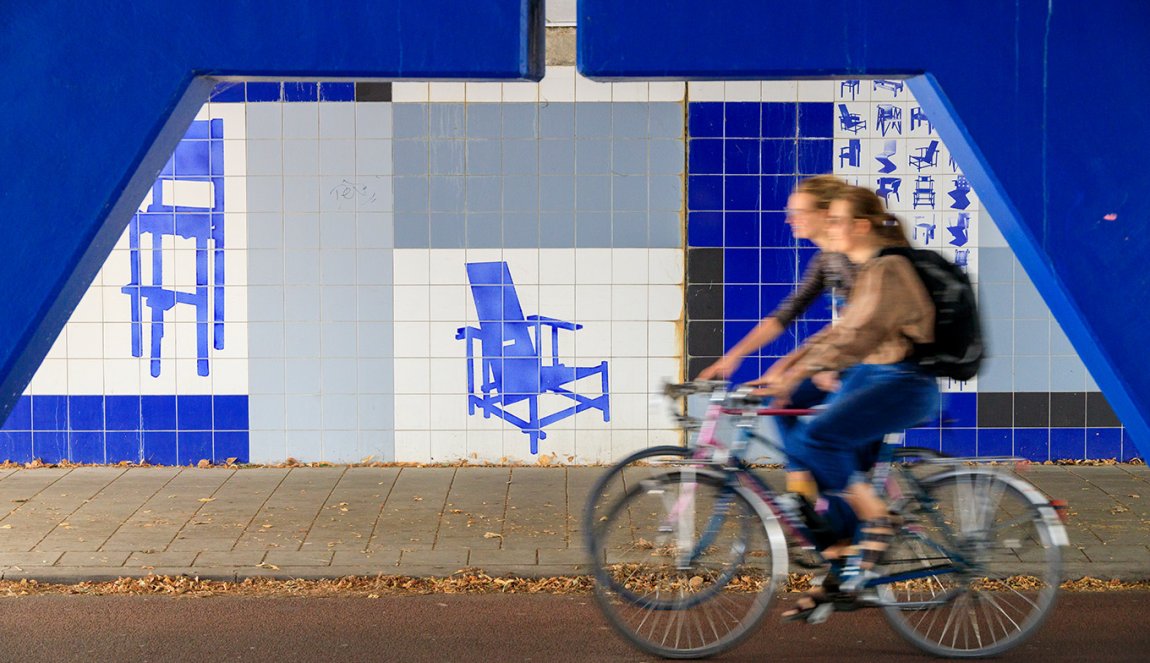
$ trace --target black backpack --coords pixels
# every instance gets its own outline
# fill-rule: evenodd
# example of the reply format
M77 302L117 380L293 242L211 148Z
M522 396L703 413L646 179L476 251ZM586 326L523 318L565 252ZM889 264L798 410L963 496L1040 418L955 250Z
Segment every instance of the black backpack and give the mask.
M978 372L985 350L974 292L968 277L961 269L937 252L927 249L904 247L886 247L879 255L901 255L911 262L931 298L936 310L933 343L917 344L912 358L934 375L964 381L974 377Z

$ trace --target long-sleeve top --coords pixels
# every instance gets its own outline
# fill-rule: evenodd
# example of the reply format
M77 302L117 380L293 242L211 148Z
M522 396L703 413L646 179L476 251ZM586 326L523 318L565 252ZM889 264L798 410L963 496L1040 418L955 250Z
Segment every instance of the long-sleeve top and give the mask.
M812 302L826 290L832 290L832 296L847 298L855 280L856 267L845 255L838 253L819 252L811 261L804 273L802 282L787 298L782 301L770 315L783 327L787 326L797 317L810 306Z
M890 364L902 361L910 356L916 343L932 342L935 310L931 299L910 261L901 256L887 255L872 258L859 269L847 306L837 325L827 327L808 339L802 346L781 360L787 368L787 382L795 382L822 370L839 370L858 363L877 364Z

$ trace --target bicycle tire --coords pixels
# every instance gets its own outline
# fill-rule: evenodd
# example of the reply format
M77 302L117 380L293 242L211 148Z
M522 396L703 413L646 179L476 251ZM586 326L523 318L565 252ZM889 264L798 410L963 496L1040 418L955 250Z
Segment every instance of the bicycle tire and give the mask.
M707 470L682 469L657 474L632 487L611 508L592 549L596 600L611 626L638 649L665 658L704 658L732 648L748 636L766 613L787 570L787 549L782 529L768 507L753 493L730 483L724 474ZM684 515L669 515L669 509L685 507ZM678 554L690 549L687 559Z
M878 587L885 617L899 635L930 655L952 658L974 658L996 656L1022 643L1039 629L1055 605L1061 575L1061 546L1066 544L1065 532L1052 507L1033 486L1018 478L983 468L954 469L928 478L921 484L926 498L905 514L909 517L884 558L883 571L886 575L934 566L950 566L954 571Z

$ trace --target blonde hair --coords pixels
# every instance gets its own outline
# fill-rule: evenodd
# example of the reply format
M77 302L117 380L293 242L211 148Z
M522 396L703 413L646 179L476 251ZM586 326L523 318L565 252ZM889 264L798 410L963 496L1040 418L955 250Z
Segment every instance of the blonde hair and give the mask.
M831 201L839 197L850 185L836 176L828 174L823 174L807 178L799 182L794 192L812 195L816 200L816 209L825 210L829 208Z
M911 246L901 221L898 217L886 210L884 200L873 191L866 188L846 184L844 189L835 195L834 199L845 201L850 205L852 217L858 219L865 219L869 221L876 235L885 246Z

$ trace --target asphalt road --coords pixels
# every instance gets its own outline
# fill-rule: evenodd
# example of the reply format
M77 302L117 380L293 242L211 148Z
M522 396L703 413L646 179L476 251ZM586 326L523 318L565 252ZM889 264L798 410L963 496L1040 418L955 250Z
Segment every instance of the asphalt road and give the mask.
M60 596L56 595L0 599L0 661L113 661L120 663L140 661L523 661L649 661L612 632L600 616L590 596L520 595L487 594L340 598L269 598L217 597L201 598ZM1037 636L998 661L1146 661L1150 647L1150 592L1110 592L1106 593L1064 593L1052 617ZM788 595L774 609L751 640L715 660L730 661L798 660L809 661L876 660L928 660L890 630L877 610L838 614L821 626L779 623L778 614L792 599Z

